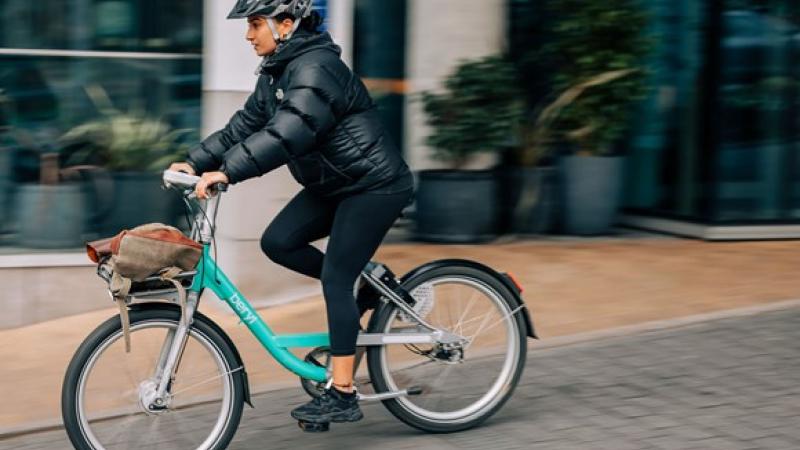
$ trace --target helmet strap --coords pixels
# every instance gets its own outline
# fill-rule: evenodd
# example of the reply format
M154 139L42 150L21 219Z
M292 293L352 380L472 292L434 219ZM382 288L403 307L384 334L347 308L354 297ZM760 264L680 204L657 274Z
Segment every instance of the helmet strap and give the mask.
M281 42L281 38L278 31L277 24L274 18L266 18L266 21L272 33L274 39L276 43L280 43Z

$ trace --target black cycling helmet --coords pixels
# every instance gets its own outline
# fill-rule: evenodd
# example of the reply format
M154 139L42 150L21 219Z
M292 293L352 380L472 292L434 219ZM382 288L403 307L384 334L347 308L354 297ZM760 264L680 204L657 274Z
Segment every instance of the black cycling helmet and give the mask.
M258 15L272 18L284 13L288 14L297 19L302 19L308 17L312 11L312 0L237 0L235 5L227 17L229 19L235 19L246 18L253 15Z

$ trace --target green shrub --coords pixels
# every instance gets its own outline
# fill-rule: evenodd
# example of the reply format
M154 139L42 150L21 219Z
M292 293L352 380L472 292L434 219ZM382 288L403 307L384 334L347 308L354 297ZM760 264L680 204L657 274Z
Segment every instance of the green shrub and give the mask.
M525 101L514 66L504 56L493 55L484 58L462 62L444 82L445 91L441 93L423 92L421 97L428 124L432 127L432 133L426 141L434 150L434 159L449 162L455 169L464 166L472 155L483 152L494 152L503 150L514 140L525 111Z

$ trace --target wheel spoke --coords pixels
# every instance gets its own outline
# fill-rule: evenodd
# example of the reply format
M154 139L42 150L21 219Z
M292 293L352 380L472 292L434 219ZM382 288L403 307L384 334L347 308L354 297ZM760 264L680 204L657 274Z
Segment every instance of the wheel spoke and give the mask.
M174 396L192 389L199 386L212 382L236 372L243 370L241 366L236 369L219 374L215 376L210 377L186 387L180 389L172 394Z
M522 309L525 305L521 305L509 313L503 316L498 320L492 324L488 326L479 328L478 331L468 338L468 342L469 342L465 348L465 350L469 348L473 343L475 338L480 334L488 331L506 320L511 317Z
M453 330L454 334L460 335L463 331L463 323L465 318L473 306L477 299L474 297L477 295L477 291L470 296L470 301L458 321Z

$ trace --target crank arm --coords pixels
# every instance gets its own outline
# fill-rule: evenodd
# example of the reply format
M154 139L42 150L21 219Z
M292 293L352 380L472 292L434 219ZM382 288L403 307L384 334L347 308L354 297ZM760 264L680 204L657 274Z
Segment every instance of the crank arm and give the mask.
M417 395L420 395L422 392L422 388L417 386L398 391L394 391L377 394L358 394L358 400L361 402L373 402L380 401L402 397Z

